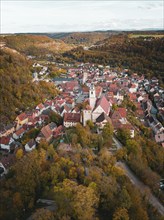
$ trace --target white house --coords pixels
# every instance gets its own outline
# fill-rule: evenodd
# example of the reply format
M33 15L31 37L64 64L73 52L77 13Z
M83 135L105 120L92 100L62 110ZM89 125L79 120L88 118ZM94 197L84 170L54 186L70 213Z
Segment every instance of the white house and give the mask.
M18 130L13 134L13 138L16 140L20 138L22 138L22 137L26 131L25 130L23 127Z
M76 125L78 122L79 124L81 120L81 116L80 113L65 113L64 116L64 126L68 128L69 127L77 126Z
M5 137L3 136L0 140L0 145L1 149L8 150L10 151L10 146L13 141L14 141L12 137Z
M138 84L134 83L134 85L133 83L129 89L129 92L132 93L136 93L138 88Z
M26 143L25 147L25 151L28 152L29 152L36 148L36 142L32 139L27 143Z

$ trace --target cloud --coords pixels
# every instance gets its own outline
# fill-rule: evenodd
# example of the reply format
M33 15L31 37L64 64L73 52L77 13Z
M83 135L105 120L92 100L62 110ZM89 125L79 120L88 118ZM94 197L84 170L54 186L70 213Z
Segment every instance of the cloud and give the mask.
M72 31L98 30L109 29L127 29L131 28L135 29L152 28L163 28L163 10L162 1L122 1L68 1L7 1L3 0L1 4L1 33L28 32L49 32Z

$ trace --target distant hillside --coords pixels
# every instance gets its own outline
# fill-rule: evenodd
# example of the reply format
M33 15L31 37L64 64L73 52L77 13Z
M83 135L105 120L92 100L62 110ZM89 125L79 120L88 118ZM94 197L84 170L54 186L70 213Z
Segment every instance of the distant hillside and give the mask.
M0 108L0 123L6 123L15 118L18 111L33 107L37 104L44 99L55 95L57 92L54 85L45 82L41 82L37 84L32 82L32 76L30 69L31 65L29 61L22 55L10 49L2 49L0 52L0 99L1 103Z
M163 79L164 67L163 63L164 59L164 38L143 37L133 38L130 37L126 34L118 34L120 35L115 35L108 38L98 43L97 42L97 46L92 47L88 50L84 50L83 47L79 47L72 50L63 54L67 58L81 62L90 62L114 66L114 67L119 66L119 67L128 68L141 74L145 74L149 77L153 76L157 76L162 80Z
M72 33L69 35L67 35L61 38L65 43L72 44L77 44L88 46L92 46L90 45L97 43L95 42L101 41L105 39L114 34L117 34L117 32L87 32L81 33L83 32L78 32L76 33Z
M89 46L97 42L97 41L101 41L105 39L114 34L117 34L121 32L115 31L94 31L92 32L73 32L49 33L34 33L31 35L43 36L43 35L53 39L59 39L63 41L67 44L73 44L78 45Z
M46 56L46 54L52 54L54 55L59 53L64 52L73 48L73 46L65 43L61 40L55 40L47 36L39 35L31 35L25 34L27 35L22 34L18 35L12 35L0 36L0 40L6 43L6 46L17 50L18 51L27 55L40 56Z

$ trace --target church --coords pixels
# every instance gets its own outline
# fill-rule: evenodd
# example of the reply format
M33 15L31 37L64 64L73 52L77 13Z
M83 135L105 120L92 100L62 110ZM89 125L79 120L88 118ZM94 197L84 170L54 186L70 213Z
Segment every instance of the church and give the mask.
M91 85L89 92L89 104L83 111L83 125L86 126L86 122L89 120L90 120L95 123L97 118L99 118L99 116L103 114L104 115L108 116L110 112L110 104L107 100L105 96L103 95L99 98L96 97L96 93L94 85Z

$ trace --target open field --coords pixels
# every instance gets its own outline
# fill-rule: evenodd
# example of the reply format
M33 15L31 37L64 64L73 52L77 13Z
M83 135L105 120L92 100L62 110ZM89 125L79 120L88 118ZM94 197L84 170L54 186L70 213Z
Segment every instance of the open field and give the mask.
M146 37L160 38L163 38L164 36L164 34L129 34L128 36L129 38L133 38Z

